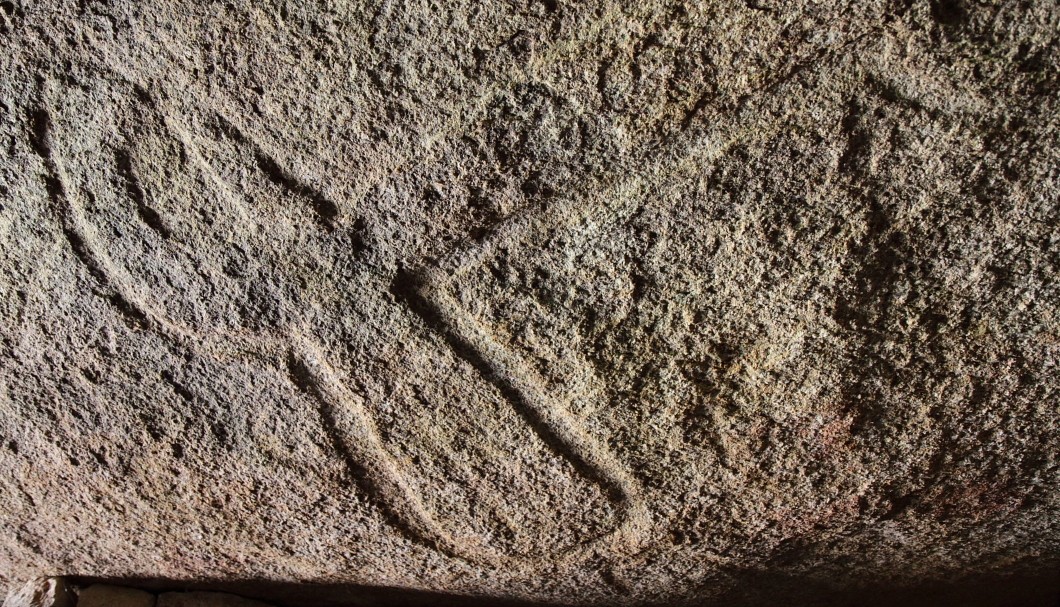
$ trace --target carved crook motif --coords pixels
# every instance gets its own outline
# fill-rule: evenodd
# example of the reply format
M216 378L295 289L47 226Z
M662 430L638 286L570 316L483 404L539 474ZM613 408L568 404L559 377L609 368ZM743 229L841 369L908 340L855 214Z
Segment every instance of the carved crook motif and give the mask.
M560 454L602 487L620 509L620 520L613 528L560 553L529 556L504 554L483 542L454 537L425 503L386 448L363 397L351 390L330 361L324 347L296 322L267 329L197 329L173 317L140 286L129 270L111 256L106 240L98 233L55 145L55 126L52 122L50 85L46 82L41 107L32 117L35 148L46 166L48 192L62 225L63 233L80 261L98 281L112 290L111 301L132 321L182 346L221 360L253 358L287 369L293 382L317 402L320 415L334 446L359 481L398 528L412 539L454 557L489 565L548 563L579 558L608 544L637 545L646 531L646 510L638 481L605 446L594 439L560 400L546 393L532 371L513 353L498 343L454 302L447 289L449 278L437 271L400 278L395 290L415 313L435 321L427 323L442 332L451 345L458 341L459 355L470 362L506 396L548 444L561 445ZM332 229L339 207L311 187L294 180L264 149L229 123L233 138L250 147L259 169L309 206L324 230ZM186 137L186 132L144 89L123 76L137 91L137 95L159 119L220 195L234 195ZM146 205L128 154L119 157L119 171L130 184L128 194L133 197L142 218L163 236L168 229L156 211Z

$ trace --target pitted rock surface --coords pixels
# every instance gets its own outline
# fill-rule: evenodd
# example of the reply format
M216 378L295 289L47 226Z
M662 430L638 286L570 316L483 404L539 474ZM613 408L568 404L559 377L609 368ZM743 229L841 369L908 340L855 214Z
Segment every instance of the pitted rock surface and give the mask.
M0 283L0 531L0 582L57 574L120 580L314 582L319 601L346 604L336 585L567 604L759 604L803 592L826 604L831 592L883 585L900 588L987 575L1036 580L1047 597L1060 563L1060 16L1055 2L962 0L611 2L80 2L0 2Z

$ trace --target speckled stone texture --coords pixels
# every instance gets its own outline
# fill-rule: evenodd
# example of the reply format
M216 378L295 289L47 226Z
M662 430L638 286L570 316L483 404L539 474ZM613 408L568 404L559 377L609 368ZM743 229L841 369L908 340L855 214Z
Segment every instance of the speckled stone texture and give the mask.
M1060 558L1060 7L1053 0L779 0L224 2L3 0L0 17L0 583L58 574L169 587L229 588L279 604L299 605L299 584L311 582L314 604L428 603L441 596L572 605L847 604L851 596L944 604L1055 604Z

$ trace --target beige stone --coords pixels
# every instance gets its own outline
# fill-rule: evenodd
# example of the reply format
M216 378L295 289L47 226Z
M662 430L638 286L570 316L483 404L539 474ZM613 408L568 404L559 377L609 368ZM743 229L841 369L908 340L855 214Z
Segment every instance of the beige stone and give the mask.
M95 584L81 591L78 596L77 607L155 607L156 597L151 593L141 590L125 587L101 584Z
M317 592L302 604L342 604L350 587L574 605L819 603L820 587L877 583L904 588L970 576L1039 576L1038 588L1055 589L1060 549L1060 3L1055 0L161 0L0 0L0 497L0 582L55 573L163 580L238 593L264 579L278 592Z
M74 602L64 578L39 578L26 583L20 588L8 594L2 607L74 607Z

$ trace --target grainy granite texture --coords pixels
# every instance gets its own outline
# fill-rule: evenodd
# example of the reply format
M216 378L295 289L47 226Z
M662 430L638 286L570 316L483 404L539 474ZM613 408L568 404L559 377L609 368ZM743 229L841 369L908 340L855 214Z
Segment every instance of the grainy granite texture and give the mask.
M580 605L828 602L839 591L929 587L951 580L1025 579L1049 602L1060 560L1060 8L1052 0L674 1L173 2L6 0L0 3L0 545L0 582L56 573L115 580L149 578L205 587L242 580L325 583L318 600L352 601L339 587L367 587Z

